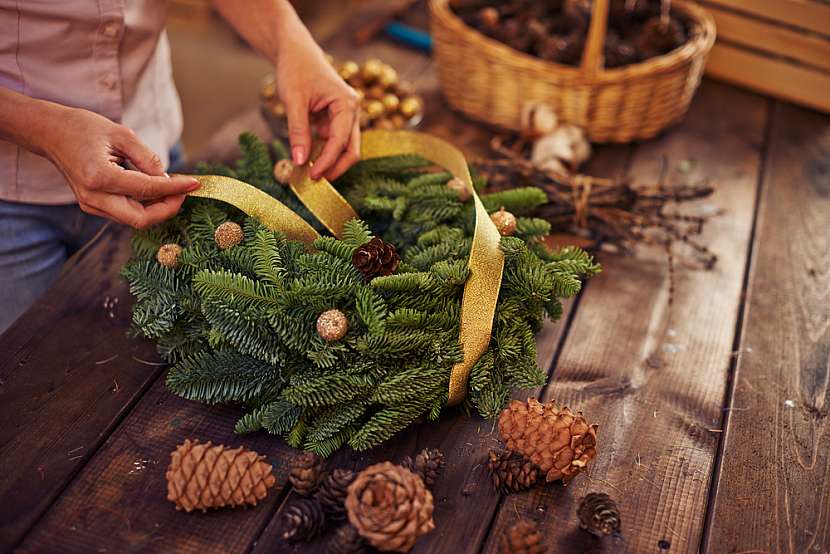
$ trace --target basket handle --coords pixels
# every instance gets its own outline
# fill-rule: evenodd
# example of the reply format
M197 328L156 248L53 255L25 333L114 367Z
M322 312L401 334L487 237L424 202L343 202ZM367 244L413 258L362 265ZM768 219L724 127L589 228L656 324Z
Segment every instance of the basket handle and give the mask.
M593 0L592 7L591 17L581 64L583 73L590 78L596 76L604 67L604 46L606 38L608 14L609 10L609 0Z

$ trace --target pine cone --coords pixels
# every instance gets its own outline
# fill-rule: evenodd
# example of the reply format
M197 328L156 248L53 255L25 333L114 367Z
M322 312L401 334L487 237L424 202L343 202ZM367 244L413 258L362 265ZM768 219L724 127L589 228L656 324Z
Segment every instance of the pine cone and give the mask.
M520 520L510 527L502 537L499 554L542 554L546 551L543 542L544 537L537 523L527 520Z
M324 459L312 452L305 451L298 455L291 461L289 475L289 480L297 493L303 496L311 496L324 476Z
M620 514L615 502L606 493L589 493L581 502L577 512L581 528L597 536L601 536L615 534L619 533L621 526L621 521Z
M330 554L365 554L367 550L366 546L366 542L352 525L347 524L340 527L336 532L333 538L329 543L326 551Z
M393 274L399 265L400 259L394 246L377 237L375 237L365 244L357 248L354 252L352 260L352 264L363 276L366 282L377 276L385 276Z
M401 466L411 471L422 478L426 486L431 488L440 476L446 463L443 453L437 449L427 449L425 448L418 453L414 460L408 456L401 461Z
M186 439L171 455L171 462L166 473L168 484L168 500L174 501L177 510L194 511L227 506L254 505L266 496L269 488L275 485L276 479L272 472L272 466L264 461L264 457L243 447L231 449L221 445L214 446L210 441L203 443Z
M345 500L348 493L348 487L357 476L352 470L338 468L333 470L321 483L316 495L322 506L327 516L333 520L338 521L345 519L346 515Z
M489 454L488 466L494 486L499 493L506 494L518 492L529 489L538 482L540 475L539 468L530 461L512 452L504 450L491 450Z
M349 521L355 528L372 546L382 551L406 552L411 549L419 537L434 529L432 495L425 487L422 479L410 471L390 462L383 462L371 466L362 471L350 486L346 502Z
M634 40L635 45L643 59L653 57L667 53L677 48L686 42L686 35L682 25L676 19L671 19L666 23L659 16L650 19L644 24L639 34Z
M177 267L179 262L179 257L183 250L181 246L173 243L169 243L161 246L158 250L156 256L156 260L162 265L172 269Z
M219 249L224 250L239 245L244 239L244 231L240 225L231 221L225 221L216 228L214 235L214 239L216 244Z
M526 403L514 400L501 414L499 420L499 432L508 449L521 454L538 466L544 474L548 482L560 479L567 483L586 467L587 463L596 455L596 425L589 425L581 412L574 414L566 407L561 408L551 401L543 405L531 397Z
M325 516L322 507L318 501L309 499L299 499L284 509L281 515L282 531L282 538L291 542L308 541L321 534L325 526Z

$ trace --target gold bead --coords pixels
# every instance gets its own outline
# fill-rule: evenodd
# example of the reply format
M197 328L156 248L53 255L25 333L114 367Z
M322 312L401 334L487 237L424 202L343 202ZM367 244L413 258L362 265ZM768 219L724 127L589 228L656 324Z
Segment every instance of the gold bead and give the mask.
M375 123L374 128L382 130L397 130L398 128L395 124L389 117L383 117L376 120Z
M162 265L171 269L177 267L179 257L183 249L177 244L173 243L169 243L161 246L157 252L156 257L157 261Z
M396 70L392 67L386 64L382 69L380 74L378 78L378 82L384 87L388 88L393 86L397 84L398 80L398 74Z
M360 69L357 63L351 60L348 60L341 65L338 71L339 76L347 81L348 81L354 77L359 73Z
M381 74L385 65L383 62L377 59L370 59L365 62L361 71L361 75L366 82L372 82L380 77Z
M344 313L337 309L330 309L320 314L316 323L316 328L319 336L328 342L332 342L342 339L346 334L348 330L348 321Z
M400 99L394 94L389 93L382 96L381 101L383 104L386 111L391 113L396 111L400 103Z
M422 110L422 103L419 97L415 96L410 96L401 100L399 109L401 114L408 119L420 114Z
M471 198L471 193L469 189L465 183L461 179L454 177L447 182L446 186L457 193L460 201L465 202Z
M383 103L378 100L369 100L365 105L365 111L368 117L372 119L375 119L382 116L385 111Z
M225 221L216 228L214 235L215 242L219 249L224 250L236 246L241 243L244 238L244 232L240 225L231 221Z
M366 96L371 99L380 100L383 98L386 93L386 89L377 83L369 88L366 92Z
M274 165L273 172L275 180L282 185L287 185L289 181L294 168L292 161L286 158L280 160Z
M490 215L492 221L502 236L510 236L515 233L517 224L516 217L511 213L507 211L502 207L499 211Z
M281 102L274 102L270 107L272 114L278 117L284 117L286 113L284 104Z
M407 124L407 119L398 113L394 113L389 118L393 123L395 129L403 129Z

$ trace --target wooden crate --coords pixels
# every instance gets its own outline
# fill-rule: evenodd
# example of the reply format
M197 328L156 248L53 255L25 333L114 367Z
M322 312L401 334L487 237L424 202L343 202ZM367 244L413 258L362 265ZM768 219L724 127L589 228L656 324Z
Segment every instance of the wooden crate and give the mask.
M830 3L822 0L699 0L716 19L718 37L707 64L707 74L757 91L830 113Z

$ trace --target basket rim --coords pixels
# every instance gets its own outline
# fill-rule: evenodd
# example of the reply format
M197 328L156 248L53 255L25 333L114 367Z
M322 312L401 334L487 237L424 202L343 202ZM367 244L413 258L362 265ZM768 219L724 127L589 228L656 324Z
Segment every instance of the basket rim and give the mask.
M449 30L466 35L467 39L485 55L497 57L503 65L511 65L524 70L558 74L586 84L614 82L659 74L673 70L680 66L688 63L696 57L707 54L715 42L716 28L713 17L704 9L695 3L684 0L675 0L671 7L681 12L693 22L695 30L690 40L678 48L665 54L632 64L610 69L600 68L593 77L589 77L580 66L570 66L544 60L513 48L495 39L489 37L469 26L450 9L448 0L429 0L432 27L438 21Z

